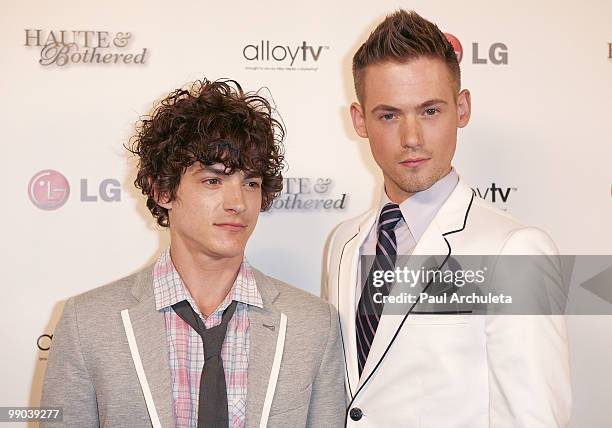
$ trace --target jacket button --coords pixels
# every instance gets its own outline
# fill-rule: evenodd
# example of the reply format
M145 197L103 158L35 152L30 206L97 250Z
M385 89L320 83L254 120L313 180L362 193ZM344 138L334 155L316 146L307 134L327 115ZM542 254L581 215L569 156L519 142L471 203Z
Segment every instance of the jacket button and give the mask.
M349 413L350 417L353 421L358 421L362 418L363 414L362 410L358 408L352 408Z

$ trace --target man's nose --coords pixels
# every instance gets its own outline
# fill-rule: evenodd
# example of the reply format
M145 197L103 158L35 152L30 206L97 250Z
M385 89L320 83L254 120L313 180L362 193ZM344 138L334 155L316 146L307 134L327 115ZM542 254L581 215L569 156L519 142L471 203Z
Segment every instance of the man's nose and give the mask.
M226 210L233 211L236 213L241 213L246 209L245 200L243 193L243 189L242 184L239 180L230 180L226 180L224 188L224 193L223 208Z
M407 115L401 125L401 144L403 148L413 148L421 146L422 142L420 126L416 116Z

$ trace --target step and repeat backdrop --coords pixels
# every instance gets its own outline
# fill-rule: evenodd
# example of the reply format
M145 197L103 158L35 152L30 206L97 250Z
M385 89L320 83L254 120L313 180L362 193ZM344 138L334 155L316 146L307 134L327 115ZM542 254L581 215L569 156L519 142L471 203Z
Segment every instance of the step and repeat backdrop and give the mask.
M370 156L368 143L353 132L348 107L355 100L350 69L352 55L382 17L398 8L413 9L438 24L453 42L461 61L463 86L472 92L473 115L468 127L460 131L454 167L481 197L524 221L547 230L564 254L612 254L612 26L611 1L466 2L317 0L307 2L111 1L94 3L69 0L42 2L3 0L0 17L2 155L0 159L0 179L7 194L2 212L2 307L0 314L0 406L38 406L48 350L65 299L136 271L153 262L169 242L168 234L156 226L134 186L135 161L123 147L134 132L134 123L167 93L197 79L235 78L247 90L260 90L275 106L287 130L285 187L270 213L262 214L247 253L252 265L318 296L326 239L335 225L372 207L379 198L382 180ZM573 427L610 427L612 394L612 317L600 316L569 316L574 399Z

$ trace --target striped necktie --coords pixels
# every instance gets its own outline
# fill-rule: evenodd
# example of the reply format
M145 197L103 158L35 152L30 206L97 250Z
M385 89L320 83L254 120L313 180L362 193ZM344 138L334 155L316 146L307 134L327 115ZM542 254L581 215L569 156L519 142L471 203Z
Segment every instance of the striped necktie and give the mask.
M376 250L376 258L368 276L357 307L356 322L357 347L359 375L363 371L383 310L384 304L378 299L378 304L374 299L374 294L379 293L383 296L388 296L392 285L384 282L382 286L376 288L373 283L373 274L374 270L394 271L397 253L397 246L394 228L403 217L398 204L388 203L382 209L378 223L378 236Z

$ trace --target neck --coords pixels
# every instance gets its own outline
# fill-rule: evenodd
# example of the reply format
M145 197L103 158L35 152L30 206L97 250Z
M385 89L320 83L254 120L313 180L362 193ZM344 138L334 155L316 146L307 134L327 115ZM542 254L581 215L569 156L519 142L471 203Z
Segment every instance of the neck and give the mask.
M429 187L413 192L407 191L392 183L390 179L384 174L384 190L386 194L390 201L399 205L403 203L403 202L416 194L429 189L435 185L441 180L448 176L452 170L452 166L450 166L447 171L439 176Z
M180 241L172 240L170 252L172 261L183 282L204 316L210 315L223 301L231 290L239 271L243 258L243 254L235 257L215 257L204 253L192 251Z
M398 189L394 189L393 186L388 186L386 179L385 179L383 191L384 191L388 199L392 202L399 205L416 193L413 193L402 191Z

